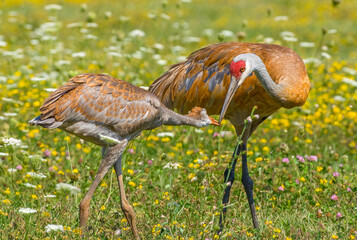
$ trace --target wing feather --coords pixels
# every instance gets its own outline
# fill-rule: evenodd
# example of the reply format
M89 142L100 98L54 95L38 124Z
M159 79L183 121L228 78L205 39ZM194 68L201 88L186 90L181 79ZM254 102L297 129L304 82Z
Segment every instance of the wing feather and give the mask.
M172 66L168 71L154 82L150 87L149 91L157 95L164 104L171 109L176 108L182 113L186 113L195 106L199 106L203 107L212 106L217 102L217 95L227 90L230 82L230 74L229 67L230 63L237 54L232 49L238 48L233 43L231 48L227 48L226 44L215 44L194 52L190 55L186 61ZM218 114L218 109L216 112L211 114Z
M305 66L302 60L292 49L276 45L269 44L249 43L224 43L214 44L198 50L190 54L186 61L174 65L165 73L153 82L148 90L158 96L162 103L171 109L176 109L182 113L186 113L192 108L196 106L203 107L207 110L208 114L220 114L223 104L231 79L229 66L234 57L244 53L253 53L260 57L268 70L271 77L277 83L283 82L287 85L292 86L286 91L291 91L289 102L287 106L289 108L303 105L308 95L310 83ZM254 106L258 108L255 113L264 118L275 112L281 105L272 99L260 83L254 73L251 77L247 77L245 81L236 92L228 109L225 116L236 126L243 124L243 120L250 114Z
M140 88L125 82L103 74L82 74L69 80L69 82L55 91L44 103L40 109L41 113L40 120L45 120L49 118L54 118L56 122L69 122L90 121L107 126L122 134L127 134L134 132L143 127L143 124L148 124L157 116L160 103L156 96Z

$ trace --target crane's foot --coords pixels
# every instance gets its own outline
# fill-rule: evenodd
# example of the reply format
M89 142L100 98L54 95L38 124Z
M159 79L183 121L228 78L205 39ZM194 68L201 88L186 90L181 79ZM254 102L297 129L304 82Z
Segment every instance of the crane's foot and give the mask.
M121 156L120 156L114 166L115 171L117 176L118 184L120 193L121 203L121 208L127 220L135 239L138 240L140 239L138 231L136 226L135 213L133 208L130 204L126 197L124 184L123 180L122 169Z

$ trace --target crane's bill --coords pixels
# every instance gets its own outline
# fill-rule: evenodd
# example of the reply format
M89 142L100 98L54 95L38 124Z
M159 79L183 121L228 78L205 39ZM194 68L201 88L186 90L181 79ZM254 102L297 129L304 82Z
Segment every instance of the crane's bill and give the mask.
M211 125L217 126L221 126L221 125L218 121L213 118L209 116L208 116L211 121Z
M244 80L243 78L241 82L241 78L238 79L234 76L232 76L228 91L227 92L224 102L221 112L219 120L219 122L220 124L223 119L230 103L236 91L240 86Z

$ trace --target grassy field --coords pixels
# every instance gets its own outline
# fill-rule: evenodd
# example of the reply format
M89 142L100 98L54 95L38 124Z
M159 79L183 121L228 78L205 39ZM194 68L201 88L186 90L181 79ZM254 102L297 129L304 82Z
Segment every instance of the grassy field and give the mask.
M312 86L309 98L303 107L289 110L282 109L262 124L251 138L248 147L250 175L255 182L254 189L257 212L261 228L254 231L244 189L239 180L241 176L239 164L227 216L227 223L220 239L355 239L357 235L357 79L357 1L344 0L334 8L332 1L287 1L231 0L221 1L205 0L159 1L89 1L85 4L81 1L5 1L0 1L0 221L0 239L77 239L83 233L78 226L78 209L79 203L92 181L100 162L101 152L99 147L58 130L45 130L39 127L30 127L26 122L39 114L38 109L51 90L62 85L72 76L87 72L106 73L140 86L147 86L164 72L169 65L183 60L189 53L204 46L221 41L242 41L275 43L293 48L306 62ZM130 144L123 158L124 176L127 194L137 214L137 223L142 239L217 239L218 222L224 188L223 173L229 162L236 140L233 127L227 122L220 128L208 127L200 130L187 127L163 127L143 134ZM132 235L120 207L119 193L114 173L110 172L97 190L92 200L88 231L85 238L94 239L132 239ZM63 226L60 231L49 231L50 224Z

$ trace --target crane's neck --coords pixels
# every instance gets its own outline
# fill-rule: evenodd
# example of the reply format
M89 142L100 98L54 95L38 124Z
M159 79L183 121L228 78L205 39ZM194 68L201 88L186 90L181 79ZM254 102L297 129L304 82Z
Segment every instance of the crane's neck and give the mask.
M289 96L286 96L286 93L284 83L280 83L278 84L272 79L265 66L265 65L259 57L255 63L255 67L254 71L259 81L263 86L267 92L272 98L273 100L277 102L282 106L284 106Z
M163 112L162 117L163 125L170 125L174 126L181 125L185 125L197 127L201 127L206 126L210 124L210 123L208 120L207 122L199 119L194 118L188 115L182 115L175 112L165 107L163 107L162 110Z

